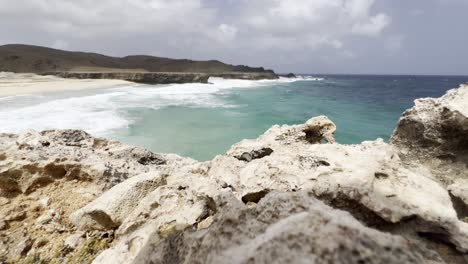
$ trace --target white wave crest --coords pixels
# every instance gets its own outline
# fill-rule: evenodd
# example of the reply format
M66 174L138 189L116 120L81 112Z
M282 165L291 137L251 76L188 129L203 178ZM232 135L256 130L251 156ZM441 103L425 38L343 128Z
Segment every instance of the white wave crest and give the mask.
M281 78L277 80L262 80L258 81L244 80L236 80L217 78L209 78L209 84L194 83L163 85L158 86L146 85L134 85L126 87L118 87L99 91L95 94L89 95L89 92L64 94L60 97L49 95L4 97L0 106L0 119L3 123L0 127L0 132L18 133L30 129L42 130L47 129L82 129L96 135L105 135L115 129L125 128L133 122L128 114L128 109L141 108L159 109L163 107L172 106L201 107L222 107L226 108L235 107L222 99L219 94L232 89L243 89L268 86L312 79L303 77L295 78Z

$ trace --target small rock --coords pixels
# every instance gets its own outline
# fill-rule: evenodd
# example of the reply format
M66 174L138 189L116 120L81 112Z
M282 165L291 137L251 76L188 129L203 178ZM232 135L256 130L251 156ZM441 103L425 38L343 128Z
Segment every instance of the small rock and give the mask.
M23 256L27 254L31 248L33 243L33 241L28 237L26 237L21 240L21 241L14 245L14 248L10 250L13 254L13 256Z
M9 215L5 217L5 220L9 222L16 221L21 221L25 219L26 217L26 212L24 211L19 211L21 212L16 212Z
M306 133L306 138L310 143L315 144L319 144L321 141L323 139L329 143L332 144L336 142L334 138L334 134L336 131L336 126L328 117L324 116L320 116L309 119L305 124L304 132Z
M8 228L8 224L4 219L0 219L0 230L4 230Z
M205 229L209 227L210 227L214 220L214 217L212 216L210 216L208 217L197 224L197 229L200 230Z
M246 193L248 194L243 195L242 200L245 204L254 203L254 204L257 203L268 194L270 190L266 189L265 189L258 192Z
M66 227L60 224L55 222L52 222L45 225L39 227L42 227L44 231L50 234L55 233L62 233L66 231L67 229Z
M49 241L48 239L44 238L40 238L36 240L33 246L33 248L39 248L45 246Z
M173 234L177 231L175 223L165 223L161 225L158 230L158 233L160 236L165 238L168 237Z
M10 203L10 200L4 197L0 197L0 206L2 206Z
M274 152L273 151L271 148L262 148L258 150L254 150L250 152L245 152L239 156L235 157L239 160L249 162L256 159L260 159L270 155Z
M0 261L3 261L2 257L6 256L8 253L9 248L7 243L4 241L0 240ZM4 263L5 262L0 262L0 263Z
M68 248L73 249L77 248L85 239L84 238L85 233L83 232L78 232L76 233L71 235L66 238L64 242L64 246Z
M40 205L44 208L46 208L50 205L51 201L52 200L48 197L42 197L39 201Z
M45 212L36 220L36 224L39 225L43 225L47 224L53 220L57 213L54 209L50 209Z

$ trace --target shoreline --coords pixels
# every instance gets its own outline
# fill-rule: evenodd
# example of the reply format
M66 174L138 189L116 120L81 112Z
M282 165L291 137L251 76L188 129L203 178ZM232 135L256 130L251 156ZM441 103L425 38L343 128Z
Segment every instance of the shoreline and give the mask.
M254 81L265 80L277 80L280 78L273 78L267 75L256 73L233 73L211 74L189 73L119 73L112 72L106 73L89 73L63 72L43 74L27 73L0 72L0 98L4 97L13 96L30 95L55 92L102 89L111 88L128 85L145 84L150 84L154 85L163 84L209 83L209 77L238 80L250 80Z
M21 74L6 72L0 72L0 98L5 97L14 96L29 95L47 93L68 91L89 90L112 88L127 85L133 85L136 83L120 80L111 80L99 79L101 80L69 79L61 78L53 76L42 76L34 74L29 74L19 73Z

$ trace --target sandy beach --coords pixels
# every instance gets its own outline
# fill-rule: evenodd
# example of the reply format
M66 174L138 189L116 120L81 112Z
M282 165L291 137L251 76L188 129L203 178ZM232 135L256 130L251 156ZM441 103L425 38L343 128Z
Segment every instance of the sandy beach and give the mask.
M67 79L51 76L42 76L34 74L20 74L5 72L0 72L0 97L30 94L35 94L74 90L97 89L109 88L128 85L132 85L135 83L119 80L89 80Z

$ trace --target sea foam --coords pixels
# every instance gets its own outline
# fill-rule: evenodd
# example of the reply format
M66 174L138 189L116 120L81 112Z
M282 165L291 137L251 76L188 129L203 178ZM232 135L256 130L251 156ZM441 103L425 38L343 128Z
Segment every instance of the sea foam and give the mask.
M46 94L38 96L4 97L0 107L0 119L2 123L0 132L17 133L30 129L40 130L49 129L81 129L98 136L108 135L112 130L128 127L133 121L128 114L129 109L141 108L156 109L171 106L200 107L209 108L224 107L236 107L224 101L219 95L228 92L233 89L244 89L271 86L277 84L308 80L319 80L303 77L296 78L281 78L277 80L262 80L258 81L244 80L236 80L217 78L210 78L208 84L197 83L162 85L155 86L139 84L126 87L120 87L101 90L96 90L93 95L88 91L82 93L78 92L53 94Z

